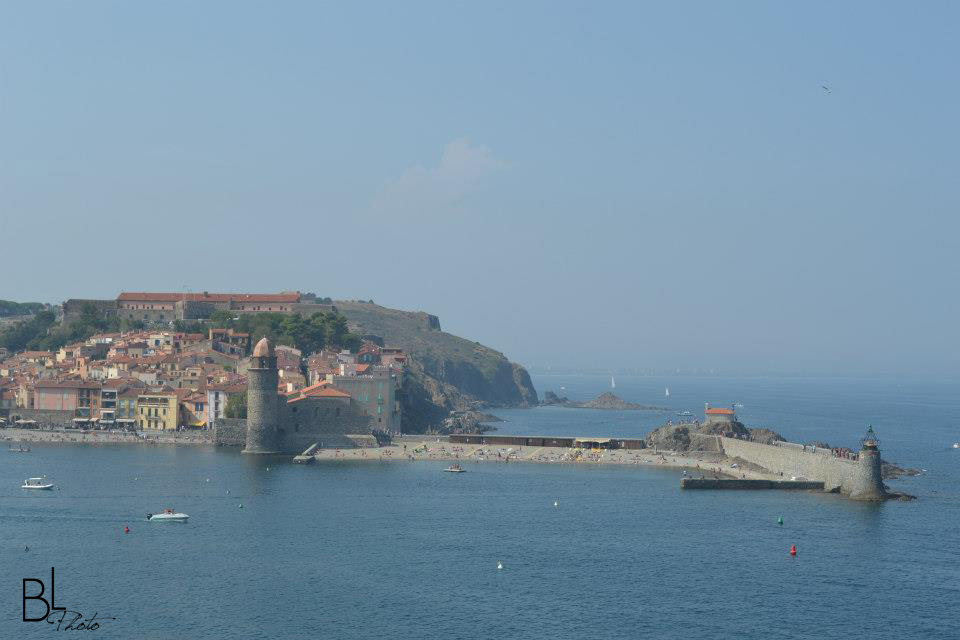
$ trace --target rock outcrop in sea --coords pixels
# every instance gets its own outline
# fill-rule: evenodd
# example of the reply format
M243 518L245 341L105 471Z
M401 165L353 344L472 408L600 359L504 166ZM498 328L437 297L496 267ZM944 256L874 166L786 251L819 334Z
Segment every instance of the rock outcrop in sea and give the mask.
M641 410L662 411L669 410L664 407L634 403L626 401L611 392L602 393L594 399L586 402L574 402L565 397L561 397L551 390L544 393L543 405L561 406L571 408L585 408L607 410Z
M772 444L777 441L786 441L784 437L778 433L766 428L749 429L739 422L734 423L694 424L687 423L674 425L665 425L651 431L645 438L648 447L662 450L681 451L692 451L713 450L713 438L708 436L731 434L737 437L764 444Z

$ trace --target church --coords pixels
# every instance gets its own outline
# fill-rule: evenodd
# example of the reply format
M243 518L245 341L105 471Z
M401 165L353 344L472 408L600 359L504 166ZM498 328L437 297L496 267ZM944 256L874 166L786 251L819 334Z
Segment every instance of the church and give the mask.
M215 438L218 444L243 445L244 454L299 454L315 443L325 447L338 447L373 446L381 439L387 437L374 429L373 417L364 412L349 394L330 386L313 388L287 396L278 392L279 375L274 347L265 336L257 343L252 352L248 374L247 417L244 427L241 421L225 421L218 428Z

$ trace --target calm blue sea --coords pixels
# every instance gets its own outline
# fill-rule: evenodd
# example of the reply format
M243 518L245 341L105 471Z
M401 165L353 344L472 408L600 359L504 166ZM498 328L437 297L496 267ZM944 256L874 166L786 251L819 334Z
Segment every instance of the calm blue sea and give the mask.
M56 637L51 625L21 622L21 578L43 578L49 592L50 566L56 567L56 605L99 617L101 627L87 636L109 638L513 638L956 638L960 580L960 451L949 448L960 436L956 407L960 381L925 379L685 378L617 377L617 393L627 400L669 406L670 412L609 412L549 408L501 411L500 432L640 436L681 410L740 402L745 423L772 427L794 440L821 440L853 448L869 423L879 432L885 457L927 472L895 485L920 497L912 503L859 504L831 495L766 492L680 492L678 473L659 469L525 465L472 464L465 474L441 474L442 463L370 463L297 466L284 461L251 459L234 452L198 448L34 446L32 454L0 454L0 638ZM534 380L539 392L552 389L575 399L588 399L610 388L610 377L540 376ZM144 514L171 505L193 516L187 525L146 523ZM19 481L39 473L49 475L62 490L25 496Z

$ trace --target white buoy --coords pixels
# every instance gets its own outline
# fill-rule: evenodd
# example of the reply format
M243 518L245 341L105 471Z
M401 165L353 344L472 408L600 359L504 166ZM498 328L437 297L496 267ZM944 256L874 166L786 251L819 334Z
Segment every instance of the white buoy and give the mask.
M558 507L558 501L555 501L553 504L554 507Z
M502 571L503 567L502 563L498 561L497 565L497 569Z
M225 492L228 494L230 494L230 490L229 489Z
M208 478L207 477L206 482L210 482L210 478Z

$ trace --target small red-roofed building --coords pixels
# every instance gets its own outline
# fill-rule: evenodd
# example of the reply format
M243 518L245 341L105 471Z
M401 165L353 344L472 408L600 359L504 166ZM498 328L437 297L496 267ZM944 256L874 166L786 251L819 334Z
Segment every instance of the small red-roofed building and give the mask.
M737 422L735 411L731 408L711 408L708 403L705 407L705 424L732 424Z

